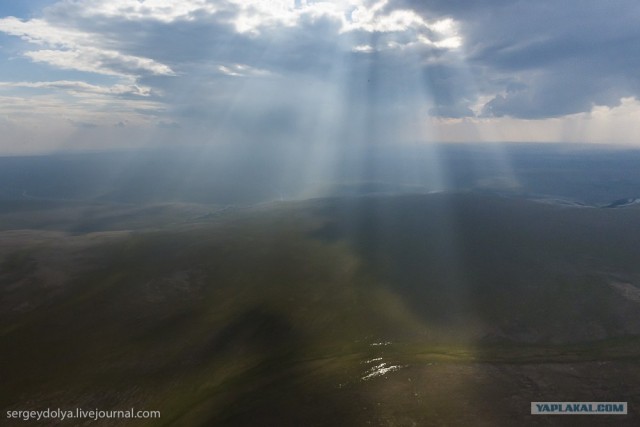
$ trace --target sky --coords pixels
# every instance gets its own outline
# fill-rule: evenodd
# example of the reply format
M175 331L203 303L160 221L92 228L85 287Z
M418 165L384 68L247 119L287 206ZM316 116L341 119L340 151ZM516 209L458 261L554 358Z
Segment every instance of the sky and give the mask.
M640 119L640 3L635 0L530 0L351 0L323 1L301 0L178 0L1 0L0 5L0 154L44 153L59 150L107 150L141 146L287 143L312 147L346 144L427 144L435 142L584 142L639 145L635 130Z

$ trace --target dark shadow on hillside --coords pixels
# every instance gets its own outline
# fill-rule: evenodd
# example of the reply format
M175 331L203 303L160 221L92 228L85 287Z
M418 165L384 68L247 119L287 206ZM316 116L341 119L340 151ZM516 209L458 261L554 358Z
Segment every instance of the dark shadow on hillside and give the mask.
M302 361L301 350L307 345L296 333L286 317L262 306L257 306L238 315L220 330L214 333L210 341L204 344L188 366L196 371L208 366L220 369L231 360L253 359L252 366L240 373L231 377L208 393L194 396L191 406L185 408L182 416L172 421L169 425L214 426L344 426L359 425L351 400L337 393L337 379L318 373L313 365ZM366 401L364 397L359 397L360 401Z
M468 193L346 199L330 199L317 210L326 223L311 234L313 238L329 241L346 239L365 261L367 270L376 274L429 324L451 329L452 333L465 335L465 325L481 326L483 330L475 339L490 341L553 342L596 340L614 336L640 333L640 311L637 304L612 288L607 278L613 270L637 284L640 277L640 241L634 238L640 230L640 218L631 211L614 213L598 209L563 208L520 200Z

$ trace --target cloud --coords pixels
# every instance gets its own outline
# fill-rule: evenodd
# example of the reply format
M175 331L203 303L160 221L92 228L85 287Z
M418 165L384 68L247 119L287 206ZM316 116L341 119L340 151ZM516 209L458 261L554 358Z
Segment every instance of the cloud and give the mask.
M28 52L24 55L36 62L43 62L62 69L76 70L107 75L121 76L138 75L146 73L161 75L171 75L175 73L167 66L147 58L143 58L129 55L124 55L118 52L114 51L86 47L86 48L67 50L40 50Z
M148 122L146 111L154 111L156 116L163 113L164 105L153 100L129 99L125 96L119 97L105 96L101 94L96 95L90 92L76 95L71 103L65 93L63 97L56 93L33 94L29 96L19 95L0 96L0 114L10 118L12 122L21 123L28 127L38 123L54 122L64 118L80 122L88 122L104 124L120 120L140 124Z
M143 97L148 97L151 93L151 88L137 85L123 85L119 84L110 86L103 86L90 84L83 81L53 81L49 82L0 82L0 88L23 88L52 89L61 90L73 94L81 94L85 93L105 95L131 95Z
M196 19L198 15L214 13L220 9L215 3L207 0L182 0L178 2L170 0L146 0L142 1L134 0L69 0L58 3L50 8L50 13L55 16L64 16L68 14L86 19L97 17L102 17L124 19L134 21L151 19L163 22L172 22L176 20L191 20Z
M457 26L451 18L427 20L410 10L386 10L387 1L372 2L360 0L338 2L190 1L182 2L117 0L113 1L62 1L45 10L42 17L25 21L14 18L0 19L0 30L22 38L39 49L24 52L28 59L54 67L121 78L120 84L106 88L89 86L34 83L23 87L65 90L74 95L81 93L118 96L155 94L155 100L165 102L168 112L181 120L200 121L201 126L222 126L220 116L229 121L225 126L251 127L264 135L283 135L273 129L278 125L289 126L289 120L262 120L257 118L281 116L273 111L303 111L297 118L318 114L312 100L326 95L317 91L330 80L356 98L348 103L364 105L372 98L367 93L374 89L382 97L398 86L392 71L403 65L401 61L394 65L394 52L410 50L428 57L458 46ZM347 87L347 81L370 71L372 61L388 79L379 79L375 88L366 86ZM386 58L358 58L357 54L380 52ZM225 77L243 77L242 83L232 83ZM371 107L381 114L382 101Z
M228 76L239 77L262 76L269 76L274 73L264 69L260 69L249 66L245 64L227 64L225 65L219 65L217 68L219 72L223 74Z
M170 67L145 57L124 54L116 50L105 48L101 37L97 37L91 33L51 23L41 19L22 21L14 17L0 19L0 30L8 34L18 36L30 43L51 48L28 51L24 55L36 62L43 62L58 68L83 71L107 75L126 76L134 77L146 73L162 75L173 75Z
M590 114L599 107L607 107L611 115L624 99L640 98L640 27L640 4L631 0L553 2L549 0L531 2L499 0L339 0L335 1L193 0L176 1L162 0L60 0L28 19L0 18L0 32L22 39L20 58L41 69L36 80L9 78L0 87L11 99L25 98L20 102L0 108L6 114L17 113L32 98L33 114L66 114L71 120L119 128L112 123L147 124L151 132L169 128L158 123L181 123L171 132L183 132L185 138L198 132L215 138L307 140L311 137L354 141L398 139L393 136L417 140L432 136L423 124L451 120L464 122L470 136L475 135L468 123L511 125L509 120L571 119L575 114ZM42 81L42 72L55 69L58 74L49 81Z
M622 97L640 96L640 75L636 72L640 64L640 25L640 4L631 0L615 0L605 3L596 0L558 2L547 0L529 2L498 0L436 0L428 2L398 0L392 3L397 7L410 7L424 15L438 17L453 16L459 24L464 43L465 60L481 96L492 95L482 110L483 116L508 116L533 119L562 116L591 110L594 105L616 106L620 104Z

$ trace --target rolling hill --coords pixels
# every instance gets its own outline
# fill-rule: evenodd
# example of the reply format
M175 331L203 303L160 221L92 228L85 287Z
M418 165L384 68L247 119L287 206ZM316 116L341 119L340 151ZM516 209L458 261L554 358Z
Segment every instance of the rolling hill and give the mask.
M640 216L636 206L614 209L568 206L474 192L447 192L434 194L375 195L273 203L223 209L207 205L163 205L65 204L60 212L44 202L26 202L1 212L0 278L1 405L3 411L21 409L27 401L39 407L138 408L162 411L162 419L132 421L131 425L167 426L332 425L547 425L566 421L528 415L530 401L628 401L631 408L640 403L640 364ZM635 425L637 415L597 417L598 425ZM120 425L112 420L101 420L94 425Z

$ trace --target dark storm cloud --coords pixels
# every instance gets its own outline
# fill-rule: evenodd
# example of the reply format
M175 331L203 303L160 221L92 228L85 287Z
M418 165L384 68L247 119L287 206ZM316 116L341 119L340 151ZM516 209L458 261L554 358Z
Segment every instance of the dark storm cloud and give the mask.
M485 105L483 114L498 116L506 115L524 118L543 118L588 111L595 105L618 106L621 97L632 97L640 95L640 76L637 71L640 64L640 3L631 0L597 1L508 1L504 0L480 1L421 1L401 0L392 3L392 7L411 7L427 17L448 16L460 21L468 66L485 93L496 92L495 97Z
M429 88L434 101L435 106L429 110L430 114L436 116L454 118L469 117L475 114L470 108L471 100L474 100L477 95L473 80L468 76L469 70L460 64L446 63L423 68L423 73L425 81L425 87Z

